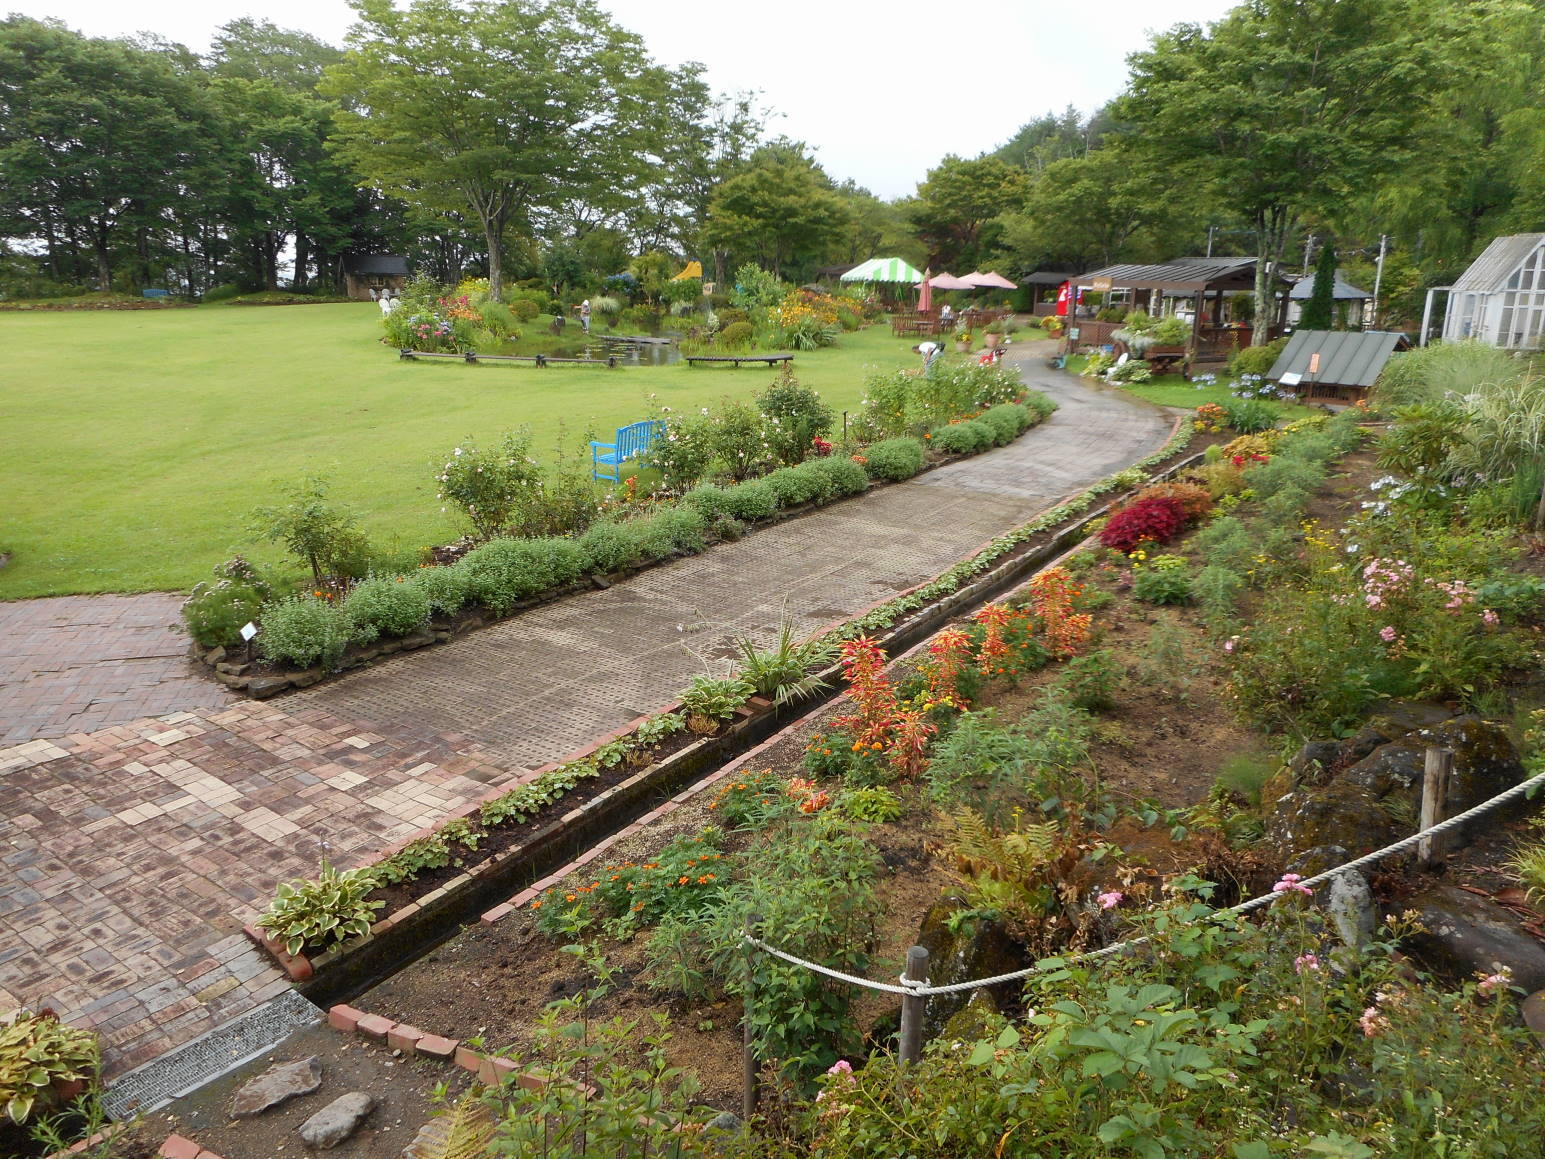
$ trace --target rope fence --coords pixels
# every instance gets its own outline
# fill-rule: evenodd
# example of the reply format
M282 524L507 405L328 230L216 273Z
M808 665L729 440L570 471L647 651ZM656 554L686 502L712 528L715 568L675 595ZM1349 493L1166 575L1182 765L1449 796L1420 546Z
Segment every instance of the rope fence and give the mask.
M791 955L747 931L743 936L747 946L785 962L843 983L903 997L903 1021L905 1025L909 1008L916 1011L914 1018L921 1019L921 1004L928 996L972 990L1024 979L1053 968L1039 963L1018 971L941 986L930 985L926 978L914 978L904 974L894 983L860 977ZM1545 771L1455 816L1432 825L1390 845L1298 882L1299 887L1310 888L1436 839L1545 784ZM1152 937L1144 935L1094 950L1058 958L1056 968L1104 959L1151 943ZM1273 891L1208 915L1207 920L1247 913L1268 905L1285 894ZM1439 801L1446 785L1432 780L1430 770L1424 796ZM915 972L913 953L926 962L926 951L914 946L909 955L909 973Z

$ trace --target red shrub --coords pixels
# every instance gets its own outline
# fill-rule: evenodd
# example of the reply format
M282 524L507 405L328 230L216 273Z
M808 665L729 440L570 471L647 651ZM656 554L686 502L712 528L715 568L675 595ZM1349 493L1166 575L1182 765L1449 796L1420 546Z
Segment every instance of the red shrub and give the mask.
M1185 507L1178 499L1168 496L1154 496L1133 503L1112 515L1100 533L1100 540L1104 545L1128 553L1145 540L1158 544L1166 543L1181 531L1187 523Z

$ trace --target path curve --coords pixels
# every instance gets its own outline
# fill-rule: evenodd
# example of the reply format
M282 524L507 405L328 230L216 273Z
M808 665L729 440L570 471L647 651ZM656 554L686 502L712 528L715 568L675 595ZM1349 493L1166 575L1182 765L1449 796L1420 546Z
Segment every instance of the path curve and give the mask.
M768 639L786 602L802 628L815 630L937 574L986 541L1163 445L1172 420L1150 404L1045 368L1046 343L1012 352L1025 381L1059 401L1059 412L1012 444L650 571L613 588L547 605L447 645L397 657L375 668L279 699L186 711L0 748L0 1008L52 1006L67 1021L101 1031L108 1077L154 1057L284 992L289 983L238 931L267 902L277 881L314 873L319 858L352 865L541 764L668 702L702 665L693 653L722 653L736 634Z
M394 721L430 732L466 735L497 760L530 768L563 758L592 740L666 704L706 666L722 668L738 636L770 643L785 607L803 635L853 617L880 600L932 578L988 541L1161 446L1173 423L1158 407L1044 366L1052 343L1034 343L1015 352L1014 364L1026 382L1060 404L1054 416L1008 445L754 533L745 539L641 573L622 584L543 605L439 648L405 653L286 698L284 704L320 707L343 717Z

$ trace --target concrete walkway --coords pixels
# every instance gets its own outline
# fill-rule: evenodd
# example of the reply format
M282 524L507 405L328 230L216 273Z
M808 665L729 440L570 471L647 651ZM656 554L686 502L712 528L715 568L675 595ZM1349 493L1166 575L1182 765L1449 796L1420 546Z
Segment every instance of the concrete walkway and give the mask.
M987 540L1162 445L1171 423L1157 408L1048 370L1033 347L1018 362L1026 381L1056 398L1062 410L1011 445L651 571L614 588L539 608L453 644L397 656L383 665L270 703L247 702L32 740L0 751L0 1007L50 1005L68 1021L102 1030L108 1076L145 1061L283 990L285 982L242 938L238 929L264 907L277 881L314 873L318 859L356 865L393 840L665 703L738 635L770 636L784 607L811 631L937 574Z

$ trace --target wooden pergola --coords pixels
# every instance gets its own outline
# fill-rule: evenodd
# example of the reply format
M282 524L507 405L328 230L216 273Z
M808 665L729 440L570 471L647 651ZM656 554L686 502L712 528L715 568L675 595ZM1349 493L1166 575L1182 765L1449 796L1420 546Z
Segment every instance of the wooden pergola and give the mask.
M1080 288L1131 292L1133 305L1157 316L1163 313L1162 299L1189 298L1194 301L1191 342L1192 356L1201 359L1226 355L1232 348L1250 345L1254 327L1223 323L1224 295L1255 291L1255 257L1230 256L1181 258L1158 264L1118 264L1087 272L1072 279ZM1276 319L1268 323L1268 338L1277 336L1285 329L1289 282L1279 276L1273 276L1273 291L1278 302Z

